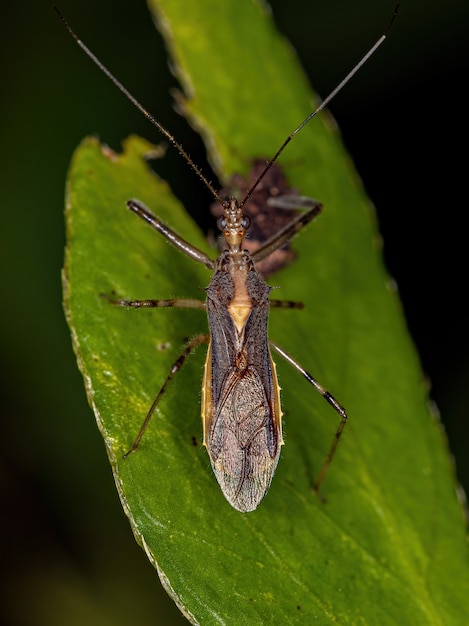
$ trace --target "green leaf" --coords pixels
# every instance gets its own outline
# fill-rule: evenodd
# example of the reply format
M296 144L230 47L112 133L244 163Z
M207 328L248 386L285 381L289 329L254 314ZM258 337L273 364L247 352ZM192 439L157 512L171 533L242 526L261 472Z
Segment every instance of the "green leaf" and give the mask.
M209 251L202 235L164 183L153 174L142 158L154 147L135 136L125 141L122 154L115 154L94 139L86 139L75 153L69 174L67 201L67 247L64 274L65 307L80 368L109 455L122 503L137 539L157 569L164 586L191 623L212 624L466 624L469 592L468 561L464 522L446 445L436 416L430 411L424 381L393 285L384 271L373 212L331 119L323 113L293 140L281 160L292 186L324 202L324 214L294 240L298 260L271 279L277 298L304 301L304 311L272 311L269 335L317 377L349 411L349 423L322 488L326 504L311 494L311 486L323 463L339 422L336 413L289 367L276 358L282 393L286 444L270 492L255 512L242 514L231 508L221 493L201 443L200 396L204 348L193 355L168 388L137 452L122 460L186 339L208 328L202 311L163 309L134 311L111 306L101 293L130 298L202 298L211 273L176 250L124 207L127 199L136 197L192 244ZM187 99L179 104L206 141L212 163L222 179L247 170L252 157L271 157L285 138L313 108L315 102L289 45L277 34L267 7L252 0L155 1L151 3Z

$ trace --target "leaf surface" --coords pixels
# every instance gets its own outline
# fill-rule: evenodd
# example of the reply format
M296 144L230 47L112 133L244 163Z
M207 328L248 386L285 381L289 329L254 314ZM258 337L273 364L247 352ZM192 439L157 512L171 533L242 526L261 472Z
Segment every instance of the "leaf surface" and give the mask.
M324 113L303 129L285 151L281 162L292 186L324 203L324 213L293 241L298 259L270 280L276 298L304 301L303 311L271 311L270 337L288 351L347 407L350 419L323 487L326 504L311 494L311 486L324 461L338 424L338 416L293 369L276 358L282 393L286 444L270 491L255 513L239 514L224 500L201 443L200 390L205 349L200 347L169 386L137 452L123 460L153 400L187 339L208 329L203 311L166 309L130 310L111 306L101 293L129 298L202 298L211 273L174 249L161 236L124 208L126 199L136 197L187 240L210 253L202 234L162 181L152 173L143 158L153 147L141 138L129 137L118 156L93 139L85 139L74 155L69 174L67 204L67 247L64 274L65 305L77 357L110 459L121 499L135 534L157 570L166 589L193 624L225 624L465 624L469 594L467 550L464 525L446 445L438 423L430 411L424 381L393 285L384 270L374 215L332 120ZM252 158L271 158L284 139L316 105L291 47L278 35L265 5L249 0L188 2L155 0L151 4L186 97L179 105L206 141L211 162L223 181L233 173L246 172Z

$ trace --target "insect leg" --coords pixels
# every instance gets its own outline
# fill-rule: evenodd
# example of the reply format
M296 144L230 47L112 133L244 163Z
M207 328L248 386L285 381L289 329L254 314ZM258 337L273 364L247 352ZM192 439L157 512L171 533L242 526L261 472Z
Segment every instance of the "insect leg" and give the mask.
M169 241L176 247L191 258L205 265L210 269L214 269L215 265L213 261L203 252L182 238L167 226L158 218L151 213L147 207L137 200L129 200L127 203L128 208L138 215L164 236Z
M272 348L280 355L292 366L303 375L306 379L323 397L334 409L339 415L341 419L326 459L313 486L313 491L317 493L321 483L332 461L340 438L347 422L348 417L345 408L340 405L336 399L313 378L306 370L285 351L272 341L269 342Z
M310 204L310 208L305 212L299 215L276 234L265 242L259 249L252 253L251 258L256 263L270 255L271 253L280 248L286 243L298 232L318 215L322 209L322 205L317 201L309 198Z
M319 202L309 197L286 193L276 196L272 196L267 199L267 206L277 209L290 210L299 210L301 209L308 210Z
M304 303L297 301L281 300L277 300L273 299L269 301L269 303L271 308L293 309L304 309Z
M204 301L193 299L155 299L135 300L123 299L111 300L104 294L102 296L109 300L111 304L122 307L143 308L158 308L156 307L167 308L171 307L178 308L185 308L206 309L206 304Z
M208 343L210 338L208 334L199 334L190 340L185 347L183 352L173 364L167 377L160 390L154 400L147 414L138 434L131 447L123 456L124 459L137 449L146 430L156 408L162 396L166 390L170 382L181 368L190 354L202 343Z

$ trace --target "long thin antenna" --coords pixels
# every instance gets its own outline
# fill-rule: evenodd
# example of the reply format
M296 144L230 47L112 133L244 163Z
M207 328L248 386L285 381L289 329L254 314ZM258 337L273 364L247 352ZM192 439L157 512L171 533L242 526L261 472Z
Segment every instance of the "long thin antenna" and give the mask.
M221 197L181 145L167 129L149 112L138 101L103 64L79 38L74 32L56 6L53 7L67 30L79 46L85 53L95 64L114 84L147 119L162 133L177 150L222 206L224 203Z
M257 179L248 191L239 206L241 207L245 204L267 172L277 160L280 155L296 134L318 114L337 94L341 90L369 59L387 38L396 16L399 8L399 1L395 6L391 19L386 30L383 34L346 76L337 86L321 103L285 140L271 160L267 162L266 166Z
M141 113L162 133L177 150L195 172L219 203L224 206L225 202L182 146L166 128L150 113L145 109L135 97L131 94L78 37L69 25L56 6L53 7L67 30L79 46L95 64L114 84ZM385 32L337 86L307 118L287 137L274 156L266 165L264 169L246 194L243 200L239 204L239 208L243 207L267 172L277 160L281 153L300 130L328 104L370 58L386 39L393 24L399 8L399 1L395 6L392 17Z

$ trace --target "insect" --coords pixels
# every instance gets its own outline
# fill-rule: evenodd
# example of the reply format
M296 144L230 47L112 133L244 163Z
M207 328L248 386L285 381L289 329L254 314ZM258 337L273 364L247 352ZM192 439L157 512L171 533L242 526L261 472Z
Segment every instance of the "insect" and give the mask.
M300 308L302 304L270 299L270 288L255 266L279 250L322 211L321 203L311 199L292 200L306 209L250 253L243 246L250 221L243 208L290 141L334 97L384 41L397 13L397 4L389 28L331 93L285 140L272 159L264 164L242 200L231 197L224 200L176 140L126 89L77 37L56 8L57 13L76 42L98 67L174 146L210 191L221 208L218 225L223 235L225 247L214 260L174 232L138 200L128 200L128 208L149 224L184 254L214 271L203 301L189 299L113 300L114 305L133 308L162 307L196 308L206 310L208 316L209 334L199 334L190 340L172 368L150 408L138 434L126 457L137 449L158 404L168 385L194 349L202 343L208 343L202 387L203 442L207 450L215 476L227 501L238 511L247 512L255 510L268 491L278 462L283 441L280 393L272 351L276 352L306 378L339 415L340 421L325 461L312 489L317 492L330 464L347 421L347 412L329 392L283 349L268 338L267 329L269 310L274 307Z

